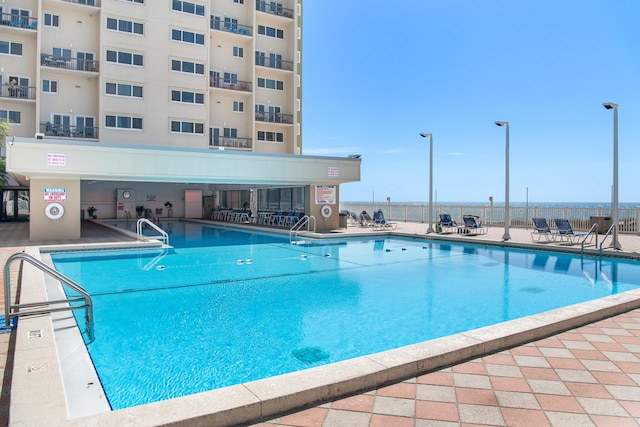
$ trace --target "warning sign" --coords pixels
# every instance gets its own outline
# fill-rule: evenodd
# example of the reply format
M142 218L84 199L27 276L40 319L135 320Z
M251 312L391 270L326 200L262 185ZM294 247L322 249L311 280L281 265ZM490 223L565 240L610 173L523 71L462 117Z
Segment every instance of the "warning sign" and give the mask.
M44 187L44 202L57 202L66 200L66 188L48 188Z

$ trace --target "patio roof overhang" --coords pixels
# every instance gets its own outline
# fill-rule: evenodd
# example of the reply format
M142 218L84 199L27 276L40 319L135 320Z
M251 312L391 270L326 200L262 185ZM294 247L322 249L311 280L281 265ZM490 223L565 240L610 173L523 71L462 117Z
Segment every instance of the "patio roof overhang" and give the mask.
M361 159L352 157L338 157L290 155L219 150L193 149L102 143L91 143L55 140L40 140L33 138L11 138L7 143L7 171L13 175L20 184L27 185L30 179L59 178L104 181L187 183L198 183L270 186L339 184L360 181Z

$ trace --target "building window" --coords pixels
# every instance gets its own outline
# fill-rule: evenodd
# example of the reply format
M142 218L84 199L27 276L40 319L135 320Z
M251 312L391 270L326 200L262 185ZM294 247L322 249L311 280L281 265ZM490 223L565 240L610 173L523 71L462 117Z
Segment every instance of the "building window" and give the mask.
M243 52L245 50L241 47L234 46L233 49L233 56L242 58L244 56Z
M223 76L224 80L223 79L224 83L237 84L238 80L238 75L235 73L224 72Z
M171 36L173 41L179 41L193 44L204 45L205 41L205 37L204 34L194 33L189 31L185 31L174 29L172 29L172 34Z
M105 118L105 127L109 128L130 129L142 130L142 118L126 116L106 115Z
M280 90L284 90L284 83L285 82L271 79L258 78L258 87L266 88L267 89Z
M107 18L107 29L122 32L143 35L144 33L144 24L140 23L124 20L112 18Z
M129 84L118 83L106 82L106 94L109 95L128 97L143 98L143 90L142 86L133 85Z
M240 4L244 4L244 0L234 0L234 3Z
M226 128L226 126L223 130L223 136L226 138L237 138L238 136L238 129L236 128Z
M133 54L129 52L118 51L106 50L106 61L116 63L128 65L139 66L143 66L143 56L139 54Z
M171 132L174 133L199 134L202 135L204 134L204 123L191 122L187 121L171 120Z
M59 27L59 16L48 13L44 13L44 24L45 26L54 27Z
M200 16L204 16L205 12L204 6L185 1L173 0L172 5L173 10Z
M175 102L189 103L196 104L204 104L204 94L195 92L175 90L171 90L171 100Z
M172 71L174 71L192 74L197 74L204 75L204 64L196 63L187 61L173 60L171 62L171 67Z
M23 45L20 43L12 42L8 41L0 40L0 54L7 54L11 55L22 56Z
M124 1L131 2L133 3L144 4L144 0L121 0Z
M54 80L43 79L42 84L42 92L49 93L57 93L58 91L58 82Z
M244 112L244 103L241 101L233 101L233 111L236 112Z
M257 132L258 137L258 141L278 143L284 143L284 134L280 132L260 131Z
M264 26L259 24L258 29L258 34L268 36L266 37L271 37L275 38L284 39L284 32L283 30L272 27Z
M5 110L0 110L0 121L9 122L7 123L14 124L21 124L21 112L19 111Z

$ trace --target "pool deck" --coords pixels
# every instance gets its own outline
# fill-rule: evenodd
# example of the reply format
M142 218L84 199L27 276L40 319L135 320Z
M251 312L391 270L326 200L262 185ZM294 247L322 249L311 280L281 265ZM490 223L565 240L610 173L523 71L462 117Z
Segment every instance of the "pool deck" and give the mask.
M287 374L275 382L261 381L226 389L224 395L212 391L182 401L180 411L201 419L185 419L173 408L166 411L153 403L140 412L124 410L104 415L63 423L53 421L47 425L158 425L165 422L177 425L231 425L238 422L261 426L435 426L480 425L623 426L640 425L640 292L633 291L592 302L458 335L454 341L441 339L336 364L330 371L327 366L311 369L316 375L310 380L306 372ZM28 224L0 223L0 263L3 267L10 254L42 245L110 243L124 241L123 235L85 221L81 240L31 243L28 239ZM0 425L8 425L9 398L14 365L13 353L18 337L12 332L0 334L3 373L0 397ZM512 229L509 245L578 252L581 246L531 241L530 229ZM429 235L435 238L501 244L504 228L491 227L486 235L471 236L454 234ZM623 249L617 255L640 259L640 236L624 234L619 239ZM394 233L406 236L425 236L426 224L400 222ZM319 405L274 417L285 400L303 403L310 398ZM385 234L389 231L354 226L330 234L345 235ZM201 410L206 404L219 409L217 417L206 417ZM373 377L387 375L384 388L372 388ZM12 284L16 282L19 262L11 266ZM17 421L12 412L11 425L29 425ZM270 413L262 423L250 422ZM234 400L243 404L242 409L233 408ZM409 374L416 370L421 372L418 376Z

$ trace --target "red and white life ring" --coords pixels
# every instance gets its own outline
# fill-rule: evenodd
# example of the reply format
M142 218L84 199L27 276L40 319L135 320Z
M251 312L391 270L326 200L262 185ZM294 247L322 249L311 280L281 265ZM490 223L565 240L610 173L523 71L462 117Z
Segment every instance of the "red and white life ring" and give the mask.
M57 220L61 218L64 214L64 208L61 204L57 203L49 203L45 209L45 213L47 217L53 220Z
M321 208L321 215L325 218L329 218L332 214L332 210L331 206L327 205L326 205Z

